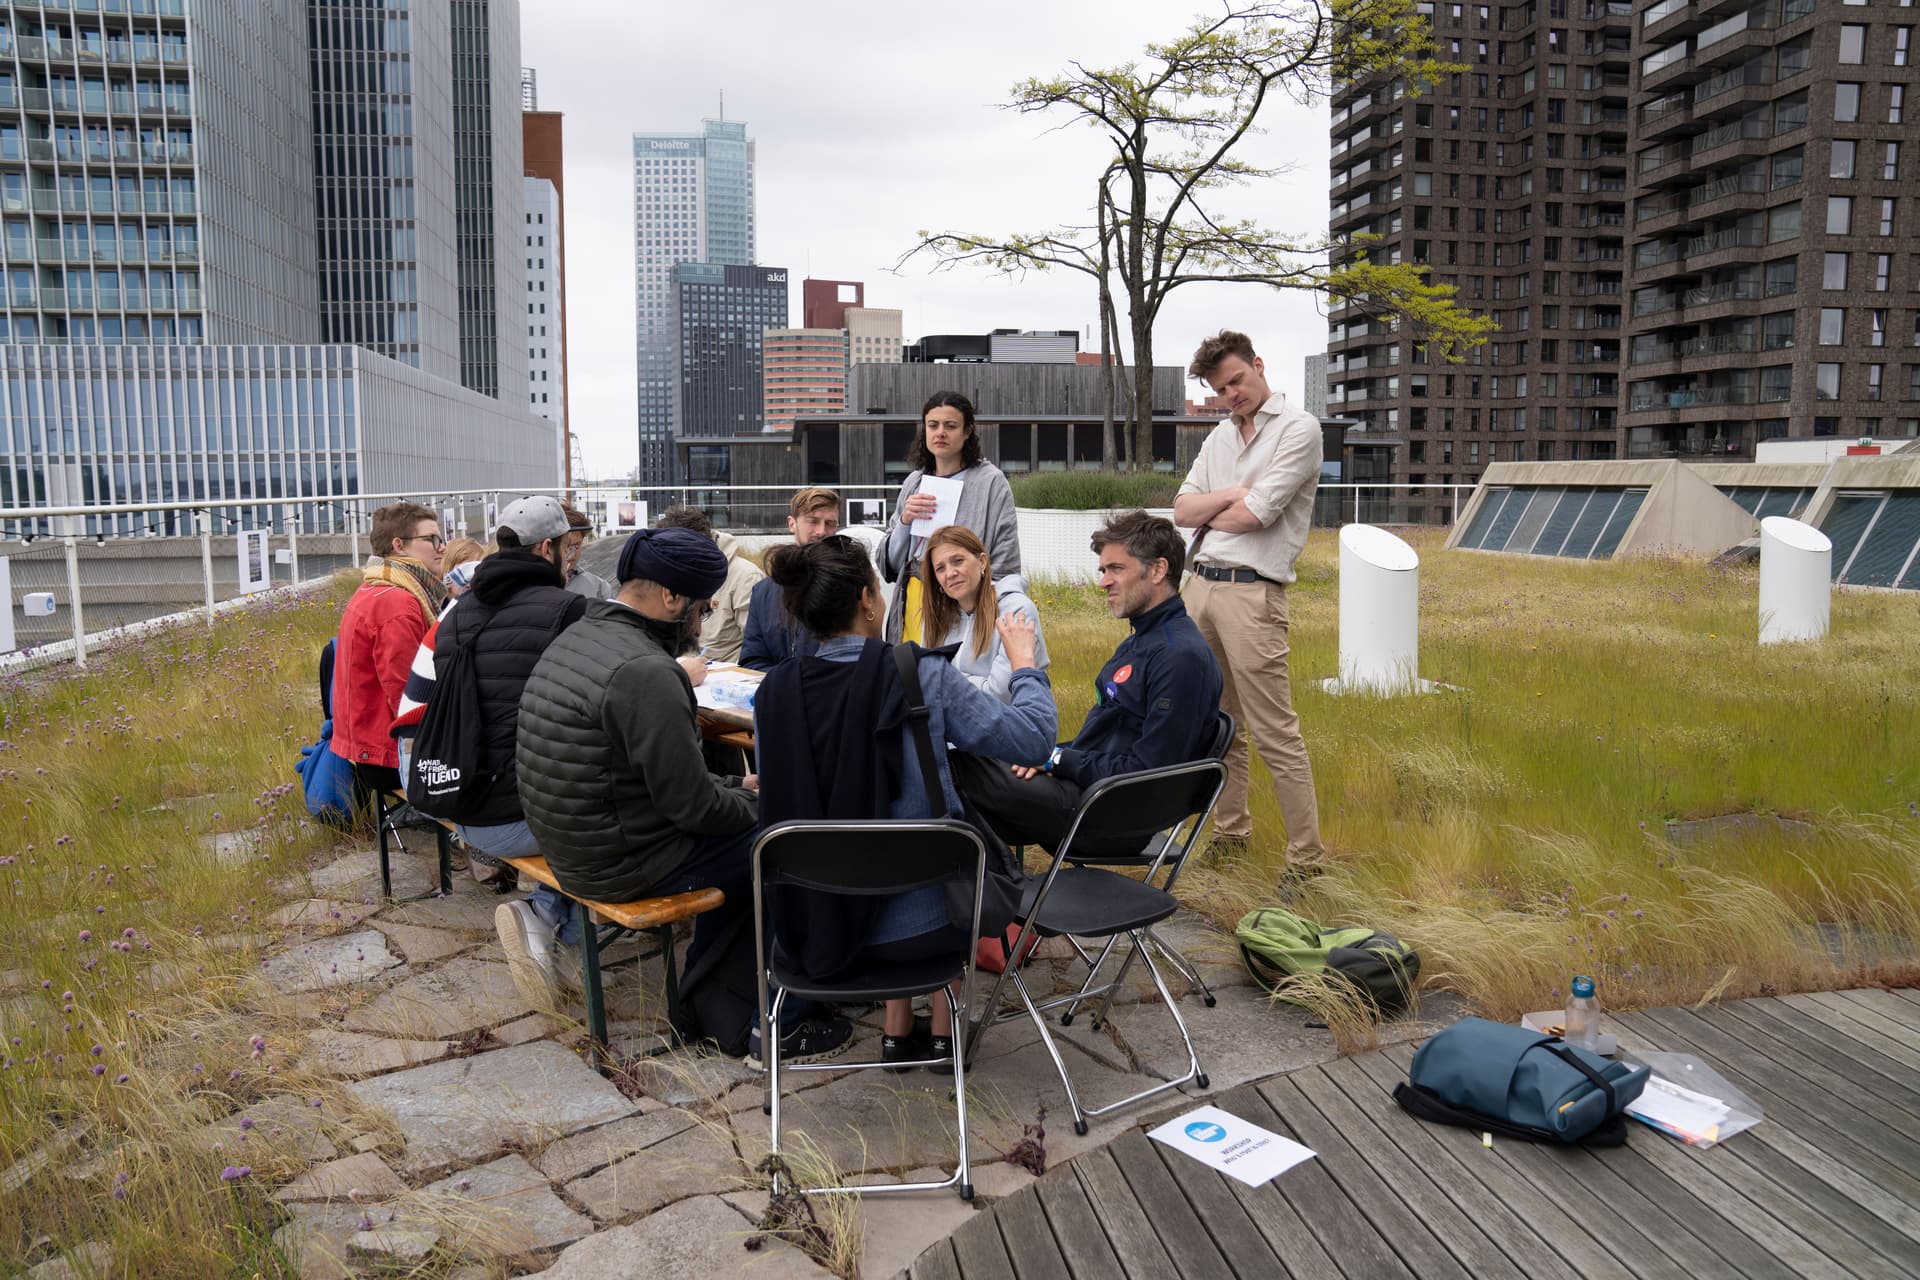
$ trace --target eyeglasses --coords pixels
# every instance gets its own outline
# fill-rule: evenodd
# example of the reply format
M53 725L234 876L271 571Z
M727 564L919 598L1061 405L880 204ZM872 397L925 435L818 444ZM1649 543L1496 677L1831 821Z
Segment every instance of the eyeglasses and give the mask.
M444 538L438 534L432 535L416 535L404 540L408 542L417 541L428 541L436 549L444 549L446 543Z

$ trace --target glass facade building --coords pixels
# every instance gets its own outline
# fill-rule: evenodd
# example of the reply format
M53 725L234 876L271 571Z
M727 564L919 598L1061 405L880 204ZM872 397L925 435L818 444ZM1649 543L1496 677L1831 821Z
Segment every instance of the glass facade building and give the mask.
M195 4L191 23L180 0L129 0L115 7L11 5L0 11L0 247L6 279L0 295L0 341L108 343L311 340L316 295L311 172L304 142L308 127L300 0L212 0Z
M522 214L519 206L522 147L519 100L519 16L517 0L455 0L451 3L454 184L461 384L491 397L514 396L525 382L527 361L517 358L518 332L501 324L501 306L521 297L525 271L516 271Z
M788 311L788 271L779 268L685 263L674 266L671 277L674 321L672 347L678 392L674 420L674 437L681 439L734 437L761 431L764 415L764 332L784 327Z
M466 0L452 7L409 0L52 0L0 8L0 505L154 502L553 484L562 453L552 426L527 412L517 310L523 294L516 0Z
M636 291L639 464L635 477L643 484L671 484L675 479L673 442L682 377L673 335L680 316L673 296L675 267L684 263L705 263L718 267L751 265L755 254L755 148L744 123L708 119L698 134L635 134L632 145L636 249ZM785 326L785 312L768 327Z
M222 504L217 512L254 526L280 528L283 510L252 505L264 499L320 493L441 492L462 489L536 487L553 484L557 446L551 424L528 420L518 405L501 403L358 347L337 345L173 346L0 346L0 506L161 503L205 499ZM192 513L91 518L85 534L192 533ZM336 511L322 507L303 518L305 531L335 531Z
M452 29L446 5L407 0L311 1L310 6L313 171L317 190L322 340L358 344L441 377L457 380L461 373L453 217Z

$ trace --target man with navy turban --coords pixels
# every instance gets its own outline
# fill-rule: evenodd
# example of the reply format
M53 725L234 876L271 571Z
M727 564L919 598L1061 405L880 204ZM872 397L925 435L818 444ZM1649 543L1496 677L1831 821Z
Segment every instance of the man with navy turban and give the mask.
M633 533L619 556L617 594L589 605L584 618L550 644L529 677L520 702L517 749L520 800L529 828L564 890L575 897L617 903L717 886L727 895L727 907L698 918L688 967L732 919L751 909L749 851L757 814L757 778L709 774L704 760L692 685L678 658L728 571L726 557L711 540L687 529L649 529ZM554 1007L558 963L573 969L569 952L557 946L556 928L566 924L567 899L548 890L498 908L495 922L517 987L537 1007Z

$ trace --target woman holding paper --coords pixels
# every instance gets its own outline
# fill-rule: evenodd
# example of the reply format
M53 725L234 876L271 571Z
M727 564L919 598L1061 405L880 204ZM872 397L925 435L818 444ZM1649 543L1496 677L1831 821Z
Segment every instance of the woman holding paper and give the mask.
M939 391L929 398L922 412L922 423L906 461L914 469L903 482L883 551L886 580L900 584L888 608L884 637L891 641L923 635L923 582L919 571L928 537L939 528L957 524L972 530L986 548L995 572L1004 576L1022 572L1014 499L1007 479L995 464L982 460L972 401L956 391Z

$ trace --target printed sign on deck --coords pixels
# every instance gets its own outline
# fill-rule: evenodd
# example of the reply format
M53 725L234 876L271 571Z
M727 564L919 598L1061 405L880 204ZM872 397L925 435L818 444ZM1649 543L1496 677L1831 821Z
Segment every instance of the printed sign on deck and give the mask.
M1149 1131L1148 1136L1250 1186L1260 1186L1301 1162L1316 1154L1302 1145L1213 1106L1203 1106Z

